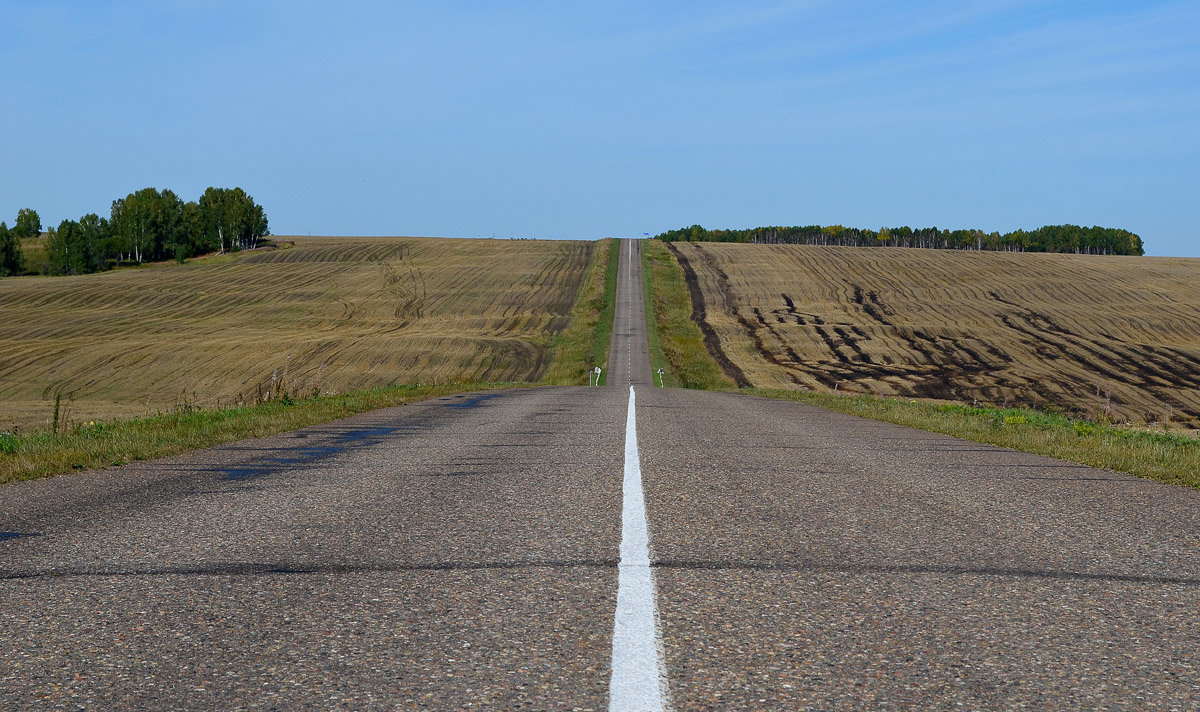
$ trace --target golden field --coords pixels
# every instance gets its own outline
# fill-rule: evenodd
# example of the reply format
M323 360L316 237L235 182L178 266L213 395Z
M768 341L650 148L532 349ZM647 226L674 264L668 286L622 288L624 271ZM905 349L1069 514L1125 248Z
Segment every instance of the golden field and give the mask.
M1055 410L1098 420L1200 427L1200 260L1183 258L1119 257L892 248L869 248L676 242L670 246L683 265L711 352L739 385L858 393Z
M72 422L144 415L194 405L206 407L254 400L274 387L300 392L335 392L393 384L459 381L536 381L549 363L549 341L566 326L595 245L591 242L378 237L276 237L272 249L73 277L25 277L0 279L0 430L49 426L57 392Z

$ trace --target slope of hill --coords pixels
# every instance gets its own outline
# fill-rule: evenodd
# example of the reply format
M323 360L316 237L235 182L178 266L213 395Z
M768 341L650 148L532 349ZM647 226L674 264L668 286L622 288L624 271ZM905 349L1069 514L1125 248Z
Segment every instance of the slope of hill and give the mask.
M739 385L830 390L1044 408L1115 421L1200 425L1200 260L1161 258L770 245L674 243L670 246L684 267L712 352Z
M1 280L0 429L49 425L55 394L60 392L75 421L141 415L192 403L206 406L254 399L285 378L289 389L335 391L399 383L469 380L512 381L536 380L547 365L549 339L565 327L595 244L587 242L385 238L276 237L277 249L77 277L26 277Z

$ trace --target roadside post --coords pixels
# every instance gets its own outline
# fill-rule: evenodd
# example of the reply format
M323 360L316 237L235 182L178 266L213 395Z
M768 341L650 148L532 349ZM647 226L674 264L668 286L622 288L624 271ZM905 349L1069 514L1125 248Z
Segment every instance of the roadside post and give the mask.
M665 370L661 367L657 369L657 373L659 381L659 386L664 388L663 375Z

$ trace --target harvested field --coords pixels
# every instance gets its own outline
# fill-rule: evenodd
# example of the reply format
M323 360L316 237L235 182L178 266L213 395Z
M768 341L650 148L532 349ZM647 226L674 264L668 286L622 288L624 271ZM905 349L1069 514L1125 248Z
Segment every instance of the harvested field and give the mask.
M61 394L74 422L168 411L188 403L203 406L253 400L286 377L286 388L297 392L340 391L400 383L464 381L536 381L547 365L549 339L565 327L595 244L587 242L392 238L275 237L280 248L76 277L25 277L0 280L0 430L49 426L56 392Z
M684 268L710 352L739 385L858 393L1049 409L1101 420L1200 427L1200 260L1179 258L1115 257L1021 253L989 253L893 248L856 248L675 242L670 246Z

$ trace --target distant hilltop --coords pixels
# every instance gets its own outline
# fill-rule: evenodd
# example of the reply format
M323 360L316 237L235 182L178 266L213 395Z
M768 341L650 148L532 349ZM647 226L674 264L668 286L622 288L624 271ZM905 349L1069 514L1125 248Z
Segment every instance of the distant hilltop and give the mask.
M825 245L868 247L895 247L1022 252L1047 252L1106 255L1144 255L1143 243L1138 235L1120 228L1088 227L1067 224L1047 226L1028 231L1018 230L1004 234L973 229L949 230L932 227L915 229L905 226L875 230L845 227L840 225L824 226L761 227L746 229L706 229L699 225L669 231L656 235L654 239L670 242L679 241L698 242L702 241L743 243Z

